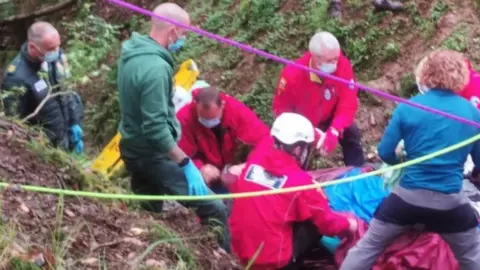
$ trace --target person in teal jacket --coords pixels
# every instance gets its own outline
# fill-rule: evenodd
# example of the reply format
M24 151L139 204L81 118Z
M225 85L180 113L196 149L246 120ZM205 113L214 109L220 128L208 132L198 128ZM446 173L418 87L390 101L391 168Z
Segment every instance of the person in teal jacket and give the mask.
M480 232L477 227L479 225L474 209L470 206L468 198L462 190L464 163L470 153L476 166L480 165L480 142L476 142L447 153L405 168L398 185L393 188L390 195L379 205L365 235L348 253L340 269L345 270L358 270L371 269L378 258L389 244L398 236L411 229L415 228L439 234L449 245L457 260L461 270L480 270ZM407 160L412 160L446 148L479 134L479 128L401 103L394 111L392 117L378 146L378 153L382 160L391 166L397 164L401 161L395 150L399 142L403 139ZM421 61L416 72L418 88L422 94L414 96L410 101L480 123L480 113L474 105L458 94L469 80L469 71L464 56L460 53L448 50L436 50Z
M122 50L118 65L117 81L118 85L121 117L119 128L121 139L119 144L121 156L131 176L131 186L134 193L138 194L161 195L165 194L180 195L201 195L214 194L206 185L199 171L189 157L178 147L177 143L181 134L181 129L175 114L175 109L173 101L173 91L174 61L171 53L180 50L185 40L185 30L153 18L150 36L145 36L134 32L130 38L122 44ZM226 207L221 200L204 200L200 201L182 202L187 207L194 207L203 224L215 224L218 228L219 222L223 228L215 231L220 232L219 241L221 245L225 250L229 251L229 236ZM190 24L189 16L187 12L177 5L172 3L165 3L155 7L154 14L185 24ZM158 212L162 211L163 204L159 201L148 202L143 205L147 210Z

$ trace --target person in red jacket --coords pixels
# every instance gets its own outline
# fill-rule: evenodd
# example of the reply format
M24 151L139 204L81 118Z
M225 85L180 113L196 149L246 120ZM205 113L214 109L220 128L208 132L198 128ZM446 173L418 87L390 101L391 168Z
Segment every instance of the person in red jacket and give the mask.
M361 144L360 131L353 121L359 105L357 95L358 89L355 85L350 85L327 78L321 79L317 75L288 64L282 71L273 100L273 112L276 117L284 112L293 112L301 114L310 120L313 125L326 132L326 137L321 152L325 155L332 153L339 142L342 147L345 166L361 166L365 164L364 154ZM330 32L319 32L312 37L309 44L309 51L296 61L297 64L304 65L352 82L355 80L352 67L348 59L342 54L338 40Z
M194 90L192 91L193 102L186 105L178 111L177 117L181 125L181 137L179 143L179 147L189 156L191 156L194 163L200 171L206 182L214 191L221 192L225 191L220 185L220 173L226 165L232 163L236 151L238 147L238 141L248 145L254 146L260 141L262 137L269 135L269 127L259 119L255 113L244 104L232 97L224 93L219 92L215 87L207 87Z
M468 100L478 109L480 109L480 74L476 71L474 70L472 65L471 65L470 61L467 60L468 68L469 66L470 76L469 82L467 85L460 93L460 95Z
M320 239L322 235L345 237L356 231L357 221L335 213L330 208L327 200L321 189L311 189L302 191L244 198L234 199L229 222L232 236L231 241L232 251L245 266L259 252L255 259L252 269L296 269L301 266L303 256L321 243ZM265 137L250 154L245 164L233 166L221 178L231 193L253 192L302 186L315 183L312 177L304 170L311 147L315 140L315 133L314 128L308 119L298 114L286 112L282 114L274 121L271 131L271 136Z

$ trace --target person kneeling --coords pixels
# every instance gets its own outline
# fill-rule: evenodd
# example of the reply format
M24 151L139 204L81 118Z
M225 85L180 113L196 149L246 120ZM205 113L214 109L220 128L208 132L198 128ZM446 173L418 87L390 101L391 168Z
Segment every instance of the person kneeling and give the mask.
M405 168L398 185L392 189L391 193L378 207L365 235L349 252L340 269L349 270L357 270L371 269L378 258L390 243L405 231L415 228L422 228L426 231L437 233L447 242L458 261L460 270L480 270L480 233L477 227L478 221L473 208L469 204L469 200L462 190L464 164L470 152L475 165L480 165L480 145L478 141L461 148ZM403 139L408 160L413 160L448 147L479 134L479 129L456 120L405 105L400 103L393 113L392 118L378 147L379 154L383 161L391 165L401 162L395 152L398 142ZM415 73L419 89L423 93L410 99L412 102L443 111L474 122L480 122L480 112L468 101L457 94L468 82L469 72L463 55L457 52L448 50L439 50L433 52L421 61Z
M254 112L244 104L233 97L219 91L214 87L207 86L206 87L193 90L192 94L194 102L188 104L178 111L177 117L181 125L181 137L179 142L179 146L187 155L191 156L193 161L201 173L207 185L216 193L227 193L226 188L221 185L220 178L221 171L225 168L226 165L231 164L238 148L238 141L251 146L255 146L263 137L268 136L269 130L268 126L260 120Z
M302 191L244 198L234 199L232 211L229 221L232 237L232 250L244 265L248 264L249 260L254 260L252 269L296 269L302 265L302 257L318 245L322 235L345 237L356 230L357 224L355 219L351 219L335 213L329 207L328 202L322 190L311 189ZM250 154L246 163L241 165L233 166L222 177L223 183L234 193L263 191L302 186L314 183L312 177L304 170L309 154L312 149L311 145L315 142L316 132L310 121L301 115L287 112L280 115L274 122L269 136L265 137Z

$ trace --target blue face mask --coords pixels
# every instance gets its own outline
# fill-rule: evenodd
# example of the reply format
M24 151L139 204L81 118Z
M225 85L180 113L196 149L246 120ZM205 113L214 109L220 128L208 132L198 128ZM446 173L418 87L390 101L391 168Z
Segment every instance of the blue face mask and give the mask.
M326 63L319 66L319 68L320 71L330 74L335 72L337 68L337 64L335 63Z
M172 52L176 52L182 48L185 42L185 38L186 39L183 35L182 37L178 38L176 42L168 45L168 50Z
M54 50L56 51L50 51L45 53L44 57L44 61L51 63L57 61L59 58L59 50Z
M221 119L220 118L210 119L206 119L199 117L198 119L201 124L208 128L212 128L217 126L220 125L221 121Z

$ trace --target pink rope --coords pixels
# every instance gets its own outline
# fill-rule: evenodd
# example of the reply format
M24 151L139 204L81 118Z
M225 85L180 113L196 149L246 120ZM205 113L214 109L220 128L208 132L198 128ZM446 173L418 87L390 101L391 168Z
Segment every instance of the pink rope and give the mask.
M183 24L159 15L129 3L119 0L107 0L110 2L117 5L135 12L162 20L200 35L241 49L247 52L255 54L286 65L291 65L303 70L314 73L323 78L328 78L352 86L357 86L358 88L390 100L405 104L433 113L471 125L480 128L480 123L473 121L451 114L416 103L400 97L366 86L337 77L303 65L298 64L291 60L276 56L248 45L220 36L198 28Z

